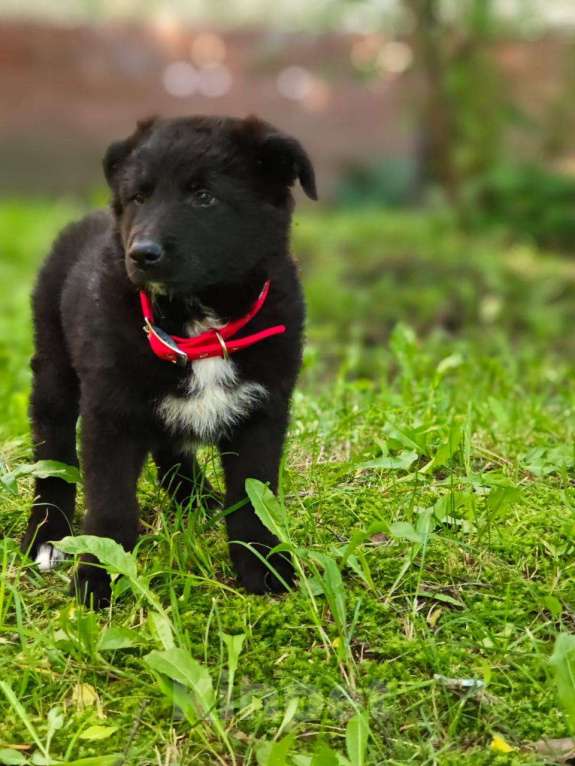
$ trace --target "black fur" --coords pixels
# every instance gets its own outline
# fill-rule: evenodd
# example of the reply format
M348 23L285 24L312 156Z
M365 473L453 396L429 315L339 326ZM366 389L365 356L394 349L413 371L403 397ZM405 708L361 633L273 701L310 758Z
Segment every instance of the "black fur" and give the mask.
M298 178L309 197L317 198L313 166L299 143L257 119L194 117L174 120L150 120L140 124L131 138L112 144L104 157L104 171L113 193L112 211L97 211L63 231L42 268L33 297L36 352L32 362L33 378L31 417L36 459L53 459L76 465L76 421L81 414L81 452L86 498L85 533L111 537L130 550L136 544L138 524L137 480L148 453L155 458L161 482L169 484L180 503L191 497L196 482L205 482L195 459L181 445L200 441L197 433L169 431L155 409L164 396L179 394L191 371L154 357L143 330L137 290L152 282L163 285L166 293L156 299L157 323L172 334L185 335L184 323L204 317L206 307L225 321L244 315L269 277L272 287L263 309L242 332L249 333L283 322L288 331L233 355L239 380L263 384L268 393L243 420L213 437L222 455L226 487L225 508L245 501L245 478L254 477L276 489L291 396L301 362L304 304L297 272L289 253L289 229L293 204L290 187ZM243 543L251 543L265 555L277 543L248 504L226 516L231 556L241 584L250 592L280 591L283 585ZM74 510L75 489L58 478L37 480L34 504L22 547L34 557L40 544L68 535ZM98 607L107 603L111 592L107 575L88 560L80 565L75 581L80 597ZM163 258L146 272L130 256L142 241L162 250ZM275 554L269 561L287 583L293 579L293 566L283 554Z

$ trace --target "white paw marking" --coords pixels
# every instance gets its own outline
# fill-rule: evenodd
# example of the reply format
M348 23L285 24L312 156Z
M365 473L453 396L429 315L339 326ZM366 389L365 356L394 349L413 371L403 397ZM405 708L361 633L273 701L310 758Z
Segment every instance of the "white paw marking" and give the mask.
M40 571L45 572L50 571L56 567L58 564L66 558L66 554L48 543L44 543L39 547L35 561Z

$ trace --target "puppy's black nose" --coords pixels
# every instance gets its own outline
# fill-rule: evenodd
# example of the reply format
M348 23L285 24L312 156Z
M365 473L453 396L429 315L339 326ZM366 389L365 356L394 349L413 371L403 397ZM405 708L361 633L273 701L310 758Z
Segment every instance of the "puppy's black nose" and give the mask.
M135 240L131 246L128 252L130 258L139 268L146 269L156 266L162 259L164 255L163 248L156 242L149 240Z

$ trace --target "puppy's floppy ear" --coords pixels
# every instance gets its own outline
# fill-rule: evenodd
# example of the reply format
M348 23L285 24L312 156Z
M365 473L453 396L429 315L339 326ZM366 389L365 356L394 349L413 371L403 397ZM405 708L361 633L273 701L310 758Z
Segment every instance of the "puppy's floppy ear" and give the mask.
M314 168L308 155L298 140L274 131L266 137L261 144L259 161L265 172L274 176L287 186L291 186L298 179L307 196L313 200L318 200Z
M109 185L112 186L117 173L121 166L137 146L150 134L157 119L156 117L150 117L137 123L137 128L129 137L123 140L115 142L110 145L105 153L103 160L103 166L105 177Z
M318 200L314 167L308 155L298 140L279 131L269 124L253 115L241 121L241 139L244 144L248 145L255 156L256 166L261 175L271 183L290 188L298 179L307 196L314 200Z

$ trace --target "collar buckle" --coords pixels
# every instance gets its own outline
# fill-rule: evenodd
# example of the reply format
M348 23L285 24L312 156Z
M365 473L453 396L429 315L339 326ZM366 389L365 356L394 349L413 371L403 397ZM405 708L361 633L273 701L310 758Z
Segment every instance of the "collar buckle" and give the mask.
M144 331L149 338L151 335L161 343L164 348L168 349L171 355L168 360L173 363L183 367L187 365L188 361L188 357L186 353L178 347L170 335L157 326L151 323L147 316L145 319Z
M228 360L230 356L228 349L226 345L225 341L220 332L215 331L215 335L221 347L222 351L222 357L224 360Z

